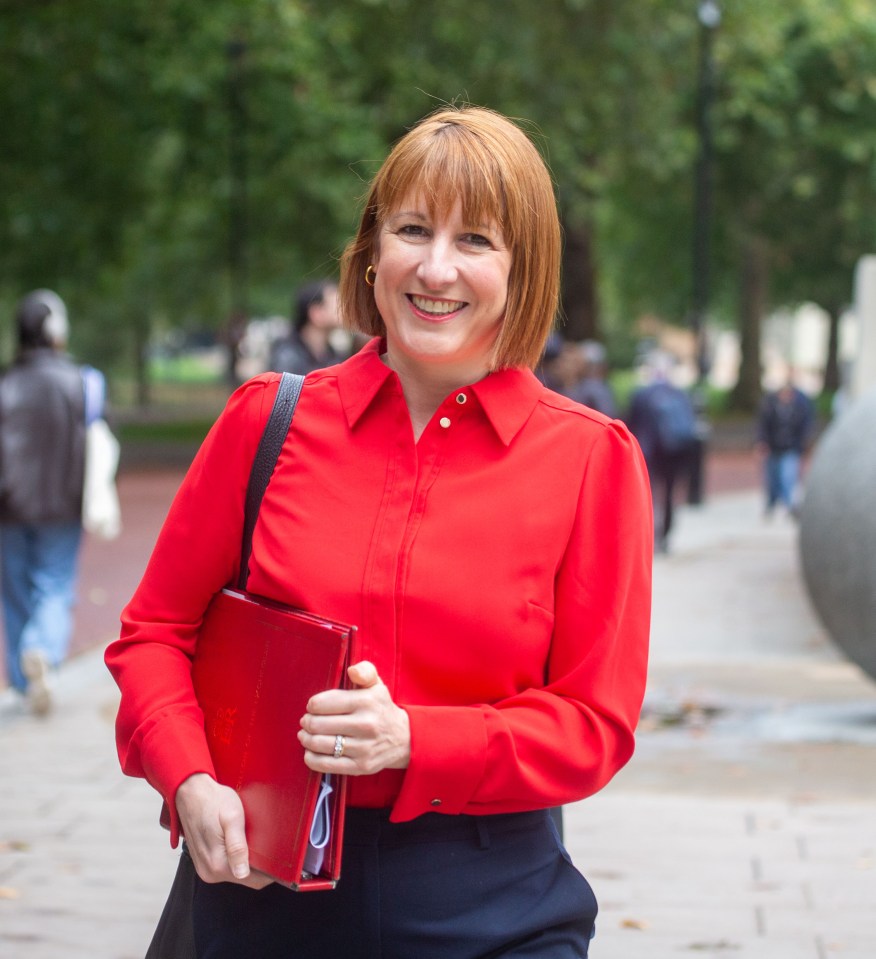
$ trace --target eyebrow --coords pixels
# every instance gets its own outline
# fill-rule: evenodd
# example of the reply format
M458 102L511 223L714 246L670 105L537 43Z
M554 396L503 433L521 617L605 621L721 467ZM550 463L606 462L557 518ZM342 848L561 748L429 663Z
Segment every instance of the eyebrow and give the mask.
M387 217L388 220L393 220L399 218L415 218L419 220L425 221L430 218L426 215L422 214L417 211L402 210L398 210Z
M390 222L399 218L412 218L426 223L431 217L414 210L399 210L388 216L386 222ZM465 225L467 230L481 230L487 232L497 231L501 232L501 227L498 221L488 221L478 224Z

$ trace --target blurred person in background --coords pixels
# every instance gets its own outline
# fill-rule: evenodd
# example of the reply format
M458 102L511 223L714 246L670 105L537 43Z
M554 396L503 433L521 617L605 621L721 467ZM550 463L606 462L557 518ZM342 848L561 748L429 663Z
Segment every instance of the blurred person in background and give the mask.
M638 440L648 466L654 509L654 521L655 551L665 553L669 548L669 540L673 525L678 480L690 478L691 462L700 434L696 415L690 395L672 382L671 377L675 364L674 358L668 353L656 351L646 359L645 370L646 383L633 393L627 420L629 427Z
M552 369L557 385L557 391L575 401L598 411L614 419L618 414L617 404L612 390L607 380L608 371L606 350L602 344L593 340L565 343L553 364Z
M549 389L559 392L559 382L554 373L553 368L561 353L564 343L563 338L556 330L552 330L548 336L541 356L534 369L535 376Z
M304 285L297 293L291 331L287 337L277 340L272 346L268 369L277 372L291 372L303 375L334 364L344 358L332 343L332 333L340 328L338 312L338 290L335 281L325 279Z
M6 668L12 686L27 695L34 714L45 715L51 708L50 672L66 658L72 632L78 559L82 533L82 509L87 425L103 415L105 384L102 374L90 367L79 367L65 352L68 336L67 308L58 295L49 290L36 290L26 295L17 306L15 317L18 345L16 359L0 380L0 560L2 564L2 596L6 643Z
M763 458L766 501L765 514L769 519L777 506L782 505L791 517L796 517L799 509L800 479L802 458L812 437L815 425L815 407L812 399L794 384L794 369L789 369L783 383L779 387L764 396L757 416L755 449Z

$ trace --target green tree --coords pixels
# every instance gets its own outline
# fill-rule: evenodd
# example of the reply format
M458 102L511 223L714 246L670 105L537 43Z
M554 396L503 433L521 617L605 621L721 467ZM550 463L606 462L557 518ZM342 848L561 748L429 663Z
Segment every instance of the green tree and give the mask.
M741 408L753 410L760 394L760 322L768 307L814 301L826 309L836 322L851 293L853 264L876 240L874 193L876 170L876 89L870 80L876 67L876 25L868 5L852 0L826 6L806 0L789 12L747 1L736 4L728 18L722 73L725 78L720 119L721 218L729 247L741 268L738 298L744 362L734 400ZM836 386L836 338L834 332L826 385Z
M259 314L287 311L290 293L304 278L334 272L338 253L352 231L365 184L394 140L419 117L445 102L471 101L526 119L554 174L566 235L564 297L565 335L623 337L635 316L653 312L683 323L691 303L692 172L698 146L693 122L697 44L695 8L664 0L643 4L599 0L455 0L248 0L132 0L124 6L109 0L0 0L0 103L6 135L0 143L0 299L7 305L28 286L56 285L70 302L80 343L98 360L121 354L143 371L144 349L155 331L167 327L228 329L238 313ZM812 299L838 312L850 283L850 265L873 240L873 24L866 0L802 1L791 8L740 0L728 5L715 45L721 83L715 111L717 156L713 315L740 318L751 392L758 385L757 324L770 305Z

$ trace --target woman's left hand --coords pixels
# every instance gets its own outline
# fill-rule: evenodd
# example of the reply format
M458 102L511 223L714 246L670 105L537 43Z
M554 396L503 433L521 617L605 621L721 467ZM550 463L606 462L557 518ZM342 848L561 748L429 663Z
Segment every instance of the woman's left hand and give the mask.
M307 766L317 772L353 775L370 775L387 768L406 769L410 760L410 727L407 713L393 702L374 665L366 660L348 667L348 677L356 688L327 690L311 697L297 737L305 750L304 758Z

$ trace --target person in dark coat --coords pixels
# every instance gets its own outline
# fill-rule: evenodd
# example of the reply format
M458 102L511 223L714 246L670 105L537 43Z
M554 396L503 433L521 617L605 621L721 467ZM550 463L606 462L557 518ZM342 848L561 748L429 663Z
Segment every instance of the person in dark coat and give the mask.
M627 423L640 445L648 468L651 485L655 527L655 551L667 552L674 519L674 507L678 480L690 476L691 460L698 437L697 419L690 395L669 380L674 360L666 354L660 352L649 359L647 367L648 383L637 390L632 397Z
M33 713L43 715L51 709L50 671L65 659L72 631L72 617L82 525L86 424L103 414L104 376L90 367L80 367L65 353L68 331L67 311L62 299L50 290L35 290L20 300L15 314L19 348L14 362L0 380L0 552L7 674L13 687L28 696Z
M812 400L794 385L792 372L778 390L769 393L763 398L758 415L756 449L763 456L766 499L766 515L770 516L780 503L793 516L797 515L799 504L799 489L802 458L811 438L815 423L815 409Z
M344 358L334 347L331 341L331 332L339 328L337 284L333 281L322 280L302 286L296 297L295 312L292 328L288 336L277 341L272 346L268 369L277 372L289 372L305 375L315 370L330 366Z

